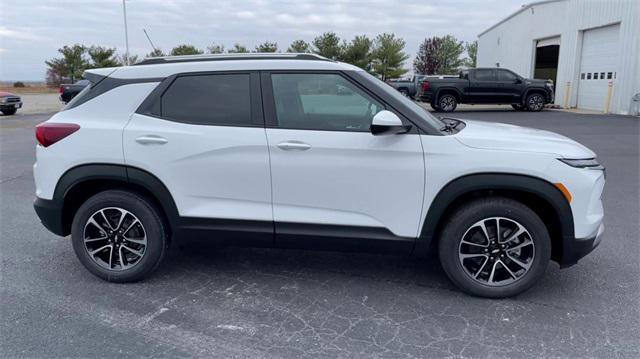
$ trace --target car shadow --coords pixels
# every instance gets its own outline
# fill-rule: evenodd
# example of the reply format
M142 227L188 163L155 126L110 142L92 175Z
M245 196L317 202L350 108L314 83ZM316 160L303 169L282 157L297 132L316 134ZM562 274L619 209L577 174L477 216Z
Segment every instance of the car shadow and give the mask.
M254 248L222 246L200 241L189 241L173 247L168 254L167 259L160 269L158 275L166 278L187 273L216 276L225 275L251 277L252 273L259 273L263 275L273 275L292 280L320 278L338 279L342 277L359 278L365 281L388 282L403 285L410 285L458 291L447 278L435 254L421 256L344 252L315 251L307 250L267 248Z

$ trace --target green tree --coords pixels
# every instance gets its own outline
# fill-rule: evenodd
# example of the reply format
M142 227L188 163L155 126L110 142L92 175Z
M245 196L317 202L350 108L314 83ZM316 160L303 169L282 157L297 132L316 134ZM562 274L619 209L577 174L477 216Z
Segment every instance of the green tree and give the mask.
M190 55L196 55L201 54L204 52L192 45L184 44L182 44L172 49L170 54L173 56Z
M262 53L266 52L268 53L272 53L277 52L278 48L277 44L278 43L274 42L265 41L265 42L255 47L255 52Z
M121 55L119 56L117 61L120 66L132 65L138 62L140 60L139 59L138 55L129 55L127 59L126 53Z
M160 57L165 56L165 55L161 49L157 48L158 49L155 49L151 52L146 55L145 57Z
M372 53L372 48L373 42L365 34L360 36L356 36L350 43L343 42L341 60L359 67L368 71L371 69Z
M237 43L235 43L233 48L230 49L226 52L231 53L248 53L249 51L246 47Z
M311 52L311 48L310 44L303 40L296 40L292 42L287 50L287 52L292 53L307 53Z
M313 52L320 55L330 59L335 60L340 59L341 55L342 49L340 45L340 38L333 32L326 32L319 36L314 39L313 42L314 47Z
M401 76L409 70L402 67L405 60L408 60L408 55L404 52L405 42L402 38L396 38L394 34L383 33L383 34L378 35L374 41L374 49L372 52L372 68L373 72L381 77L383 81L390 78L396 78Z
M119 65L117 58L115 54L116 50L115 48L110 48L99 46L91 46L87 51L92 63L91 67L95 68L114 67Z
M467 53L467 58L465 61L465 65L468 67L475 68L477 65L477 52L478 44L477 40L470 43L469 42L465 43L465 49Z
M79 44L75 44L71 46L65 46L57 50L63 57L60 59L53 59L45 62L50 70L57 72L54 77L57 76L60 80L65 79L69 79L69 81L74 82L82 77L83 71L91 66L85 55L87 50L85 46Z
M224 45L219 45L214 43L210 46L207 47L207 49L208 53L213 54L220 54L224 53L225 47L224 49Z

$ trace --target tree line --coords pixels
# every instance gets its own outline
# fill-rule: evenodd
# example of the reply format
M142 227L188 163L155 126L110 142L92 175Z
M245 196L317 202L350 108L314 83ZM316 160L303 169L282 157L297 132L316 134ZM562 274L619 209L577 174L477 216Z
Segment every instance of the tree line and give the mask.
M189 44L182 44L173 48L167 53L157 48L144 57L174 56L185 55L233 53L272 53L282 51L293 53L314 53L335 60L353 64L377 76L383 80L401 77L410 70L403 67L405 62L409 57L405 51L406 42L392 33L384 33L372 38L363 35L355 36L351 41L343 40L335 32L327 32L314 38L310 43L304 40L295 40L285 49L281 50L276 42L265 41L251 50L242 44L236 43L231 48L225 49L225 45L213 43L204 50ZM80 79L84 70L92 68L110 67L137 63L140 59L136 54L127 59L125 55L118 55L115 48L75 44L62 47L57 51L63 56L46 61L47 69L47 83L53 86L65 82L73 82ZM452 74L462 67L476 67L477 42L465 43L450 35L440 37L436 36L424 39L413 62L413 71L418 74Z

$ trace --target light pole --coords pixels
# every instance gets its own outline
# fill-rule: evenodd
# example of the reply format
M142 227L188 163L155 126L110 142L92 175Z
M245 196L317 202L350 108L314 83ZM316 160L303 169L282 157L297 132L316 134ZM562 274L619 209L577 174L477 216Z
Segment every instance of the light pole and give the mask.
M127 25L126 4L126 0L122 0L123 8L124 23L125 37L126 50L125 55L125 63L128 67L129 63L129 51L128 32Z

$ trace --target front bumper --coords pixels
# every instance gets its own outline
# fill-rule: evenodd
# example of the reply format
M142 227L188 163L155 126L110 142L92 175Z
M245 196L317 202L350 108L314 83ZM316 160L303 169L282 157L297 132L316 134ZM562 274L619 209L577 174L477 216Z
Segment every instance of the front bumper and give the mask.
M569 267L577 263L582 258L593 251L602 241L604 230L604 224L600 224L594 234L585 238L565 238L563 245L563 254L559 265L563 268Z
M14 109L20 109L22 106L22 102L8 102L6 103L0 103L0 110Z
M62 205L55 200L48 200L40 198L36 198L34 202L34 208L44 227L53 233L60 236L65 236L69 234L69 230L63 226L63 210Z

